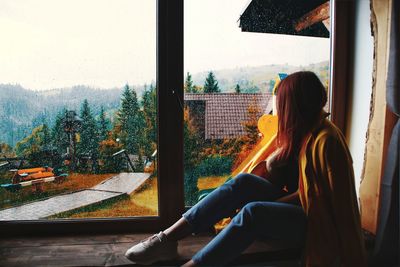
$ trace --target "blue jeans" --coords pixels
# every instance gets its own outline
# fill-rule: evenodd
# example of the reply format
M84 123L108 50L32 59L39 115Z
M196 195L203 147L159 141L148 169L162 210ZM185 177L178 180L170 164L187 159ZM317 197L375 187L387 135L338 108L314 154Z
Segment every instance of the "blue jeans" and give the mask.
M216 189L205 198L182 215L192 227L193 232L197 233L206 230L224 217L234 216L230 224L202 249L194 255L192 259L196 264L204 266L211 265L216 266L226 264L241 254L251 243L257 239L278 239L291 241L293 244L301 246L304 242L306 230L306 217L301 206L291 204L272 202L285 195L285 192L279 189L263 178L250 174L240 174L235 178ZM240 208L240 212L236 216L235 211Z

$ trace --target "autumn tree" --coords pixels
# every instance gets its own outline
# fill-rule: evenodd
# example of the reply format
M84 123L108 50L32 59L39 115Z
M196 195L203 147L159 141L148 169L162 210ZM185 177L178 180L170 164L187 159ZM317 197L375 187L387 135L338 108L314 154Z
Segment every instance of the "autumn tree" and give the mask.
M248 108L248 115L247 120L243 121L242 124L246 134L236 140L236 146L240 146L240 151L236 154L236 158L234 164L233 169L240 165L240 164L249 154L259 141L258 119L261 113L261 109L254 100L254 103L250 104Z
M99 147L99 159L101 164L100 167L100 171L103 173L116 173L120 172L124 170L125 165L121 158L115 157L113 157L113 154L121 150L122 148L121 144L119 143L114 139L109 138L100 142Z
M29 161L33 165L53 165L53 159L49 153L48 149L47 149L49 142L50 135L48 127L44 124L37 127L33 129L31 134L16 144L16 152L18 156L23 157Z
M221 92L219 87L218 85L218 81L217 81L215 76L213 72L211 71L210 71L207 76L203 87L204 93L219 93Z
M193 122L190 116L190 110L186 107L184 110L184 126L183 130L184 144L184 183L185 203L188 205L194 205L197 201L197 195L198 191L197 184L198 175L195 171L195 167L199 162L199 148L200 146L199 141L200 139L197 132L195 127L193 126Z
M12 147L9 145L5 143L0 143L0 157L4 158L4 157L8 158L13 157L15 157L15 152L14 152Z

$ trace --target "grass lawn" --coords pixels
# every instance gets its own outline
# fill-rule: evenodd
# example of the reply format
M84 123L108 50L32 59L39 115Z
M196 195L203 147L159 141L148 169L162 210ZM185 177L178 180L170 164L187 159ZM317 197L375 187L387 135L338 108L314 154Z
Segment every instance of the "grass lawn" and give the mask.
M50 217L51 219L62 218L83 218L116 217L143 216L156 216L158 213L158 194L157 177L152 177L144 182L142 186L128 196L125 196L98 204L72 211L60 214ZM68 176L67 181L61 184L47 183L43 192L39 194L33 193L31 188L27 187L15 193L9 192L0 188L0 208L4 208L9 206L26 202L63 193L92 187L116 174L103 174L99 175L85 174L74 174ZM225 176L217 176L203 177L198 179L197 186L200 190L214 188L220 186L229 178L229 174Z
M83 208L72 212L68 212L51 217L53 218L83 218L116 217L143 216L156 216L158 213L158 208L157 177L152 177L144 182L142 186L128 196L116 200L95 205L87 208Z
M51 218L88 218L111 217L149 216L156 216L158 213L158 206L157 177L151 177L139 188L128 196L88 207L54 216ZM199 178L197 186L198 186L199 190L214 188L219 186L225 182L229 177L229 175L224 176L215 176Z
M44 185L43 192L40 193L32 192L32 186L23 187L22 189L15 192L11 192L4 189L0 187L0 207L1 209L37 200L72 191L89 188L94 186L103 181L115 175L116 174L85 174L71 173L67 178L67 180L60 184L54 183L45 183ZM0 183L10 183L10 178L1 178Z

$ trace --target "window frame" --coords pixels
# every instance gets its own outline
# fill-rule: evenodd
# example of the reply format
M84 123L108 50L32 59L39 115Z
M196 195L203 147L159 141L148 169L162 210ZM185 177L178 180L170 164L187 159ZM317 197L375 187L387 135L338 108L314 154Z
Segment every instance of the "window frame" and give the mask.
M0 221L0 232L1 236L32 235L88 234L93 234L137 232L153 232L164 229L179 218L184 210L183 137L183 83L184 75L183 71L184 27L183 0L157 0L157 6L157 31L157 67L157 92L158 158L158 216L146 217L115 218L62 219L53 221L49 220L25 221ZM331 71L330 82L332 121L345 133L345 127L349 81L349 51L351 44L349 25L349 16L353 7L353 0L333 0L331 4L331 58L330 65Z
M183 150L183 112L178 104L184 97L178 88L183 88L183 0L157 0L156 19L157 34L156 43L157 64L156 68L157 96L158 154L158 216L118 218L98 218L76 219L42 220L28 221L0 221L0 234L4 236L29 235L89 234L98 233L115 233L159 231L178 218L184 210L183 201L183 160L181 150ZM177 88L174 92L171 88Z

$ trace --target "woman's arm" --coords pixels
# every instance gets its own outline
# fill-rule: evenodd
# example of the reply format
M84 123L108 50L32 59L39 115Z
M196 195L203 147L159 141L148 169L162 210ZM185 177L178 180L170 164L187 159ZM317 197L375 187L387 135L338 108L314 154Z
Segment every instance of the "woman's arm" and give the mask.
M269 174L266 165L266 161L262 161L256 165L251 171L250 173L255 175L259 176L268 180Z
M300 204L299 194L298 191L295 191L294 193L287 195L276 200L276 202L286 203L295 204Z
M268 156L266 160L260 162L252 169L250 173L264 178L268 180L271 178L271 173L273 168L278 167L281 163L277 162L277 158L281 150L279 148L277 149L276 149Z

